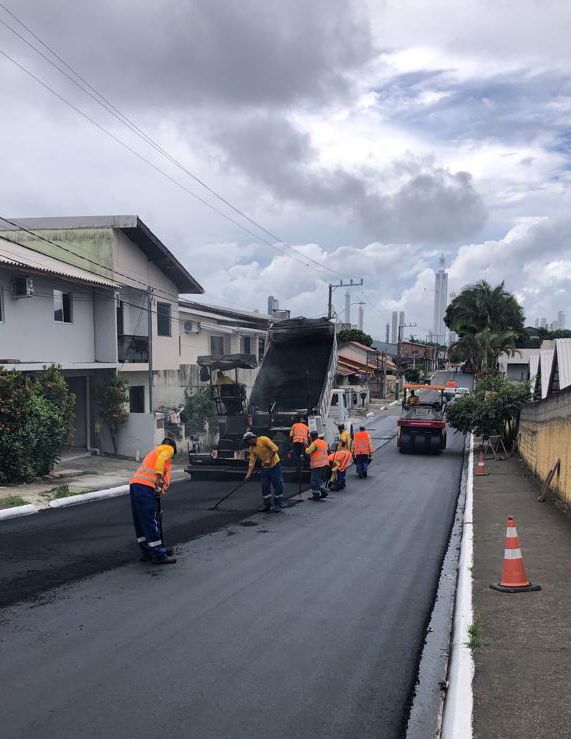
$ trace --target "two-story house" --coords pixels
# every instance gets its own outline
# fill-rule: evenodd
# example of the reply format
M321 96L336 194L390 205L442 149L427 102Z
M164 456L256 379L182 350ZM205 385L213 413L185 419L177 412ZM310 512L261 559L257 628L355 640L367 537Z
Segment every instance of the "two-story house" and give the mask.
M117 285L114 281L4 239L0 237L0 364L6 368L33 374L53 363L59 364L76 399L73 445L89 449L97 446L99 442L96 426L96 390L117 367L117 344L115 328L116 300Z
M117 288L117 300L111 317L107 314L106 325L115 337L115 356L120 370L129 382L129 420L119 436L119 453L129 455L144 452L162 433L162 415L154 412L165 403L159 388L166 385L179 386L180 354L178 295L203 293L203 289L153 232L135 215L13 219L21 229L13 227L0 233L9 239L15 239L32 251L92 274L94 278L106 281ZM107 443L103 429L103 444Z

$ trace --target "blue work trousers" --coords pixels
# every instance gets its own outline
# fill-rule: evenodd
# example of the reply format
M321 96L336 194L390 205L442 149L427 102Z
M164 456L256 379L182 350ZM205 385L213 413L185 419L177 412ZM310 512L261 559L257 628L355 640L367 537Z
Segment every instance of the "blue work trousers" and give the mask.
M336 479L333 484L332 489L335 490L343 490L346 486L346 470L340 471L342 470L337 470Z
M277 508L283 507L283 499L285 483L280 461L277 464L270 468L263 467L261 471L261 482L263 501L264 505L270 507L272 498L272 490L273 488L274 504Z
M311 468L311 477L310 484L312 493L320 493L325 491L329 470L329 465L321 467Z
M367 455L355 455L355 461L358 477L362 478L366 476L368 467L370 462L370 457Z
M154 488L141 484L135 483L130 485L130 497L133 520L137 541L144 555L156 559L166 557L167 553L162 540L162 533L158 515L158 506L155 496Z

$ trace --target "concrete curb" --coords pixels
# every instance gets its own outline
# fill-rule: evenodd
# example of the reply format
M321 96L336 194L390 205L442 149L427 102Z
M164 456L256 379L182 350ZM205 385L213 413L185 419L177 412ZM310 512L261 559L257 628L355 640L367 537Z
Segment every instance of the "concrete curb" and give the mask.
M25 504L27 505L13 506L15 507L0 510L0 520L15 518L20 516L24 516L34 514L39 512L39 508L32 504Z
M82 494L73 495L63 498L56 499L49 502L49 508L58 508L71 506L100 499L117 497L125 494L129 492L129 485L124 485L116 487Z
M390 407L401 403L401 400L396 400L388 404L388 407Z
M441 735L442 739L472 739L473 692L472 685L474 674L474 662L468 643L469 637L468 630L473 621L472 592L473 538L473 456L474 440L471 434L466 483L466 499L463 520L463 532L460 555L451 644L451 654L449 668L449 684L445 699Z

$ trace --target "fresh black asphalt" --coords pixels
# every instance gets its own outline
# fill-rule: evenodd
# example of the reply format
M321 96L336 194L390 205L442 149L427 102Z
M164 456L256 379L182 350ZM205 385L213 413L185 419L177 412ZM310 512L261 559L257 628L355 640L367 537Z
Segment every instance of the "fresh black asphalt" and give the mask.
M1 586L12 593L37 594L48 583L79 581L69 587L50 591L47 597L21 603L1 612L0 662L2 737L27 739L112 737L146 739L175 736L205 739L353 738L401 737L455 506L461 473L463 438L449 433L449 447L441 456L399 455L393 439L377 453L368 481L349 480L348 490L321 503L303 502L281 515L249 514L259 501L257 486L246 486L217 513L204 510L228 489L224 483L192 489L193 483L181 483L168 503L169 537L181 542L179 564L162 569L129 562L134 554L126 497L1 523ZM381 421L378 436L386 439L393 417ZM208 536L191 538L210 526L223 528Z

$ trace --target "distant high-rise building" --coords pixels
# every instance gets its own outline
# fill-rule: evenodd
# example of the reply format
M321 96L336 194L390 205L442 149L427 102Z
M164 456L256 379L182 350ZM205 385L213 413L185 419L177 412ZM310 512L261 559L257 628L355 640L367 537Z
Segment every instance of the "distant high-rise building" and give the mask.
M390 325L387 321L385 328L385 342L388 343L389 343L390 339Z
M558 329L560 330L564 330L565 328L565 319L566 321L565 313L561 311L558 311L557 318Z
M397 341L400 341L404 339L403 332L403 327L405 323L405 313L404 311L400 311L398 315L398 322Z
M391 342L395 345L398 341L398 335L399 315L397 311L392 311L391 332Z
M274 313L272 312L279 310L279 301L273 296L269 296L267 300L267 305L268 307L267 312L270 316Z
M540 323L540 327L543 328L547 328L547 319L544 317L542 317Z
M358 326L359 330L363 331L364 321L364 307L363 303L359 303L358 314Z
M351 323L351 296L348 290L345 293L345 322L350 325Z
M434 302L433 327L434 341L440 344L446 344L447 336L447 330L444 321L444 316L448 301L448 276L445 267L445 259L443 254L440 258L439 270L435 274L435 291Z
M535 322L535 327L539 329L540 323L539 319L536 319Z

